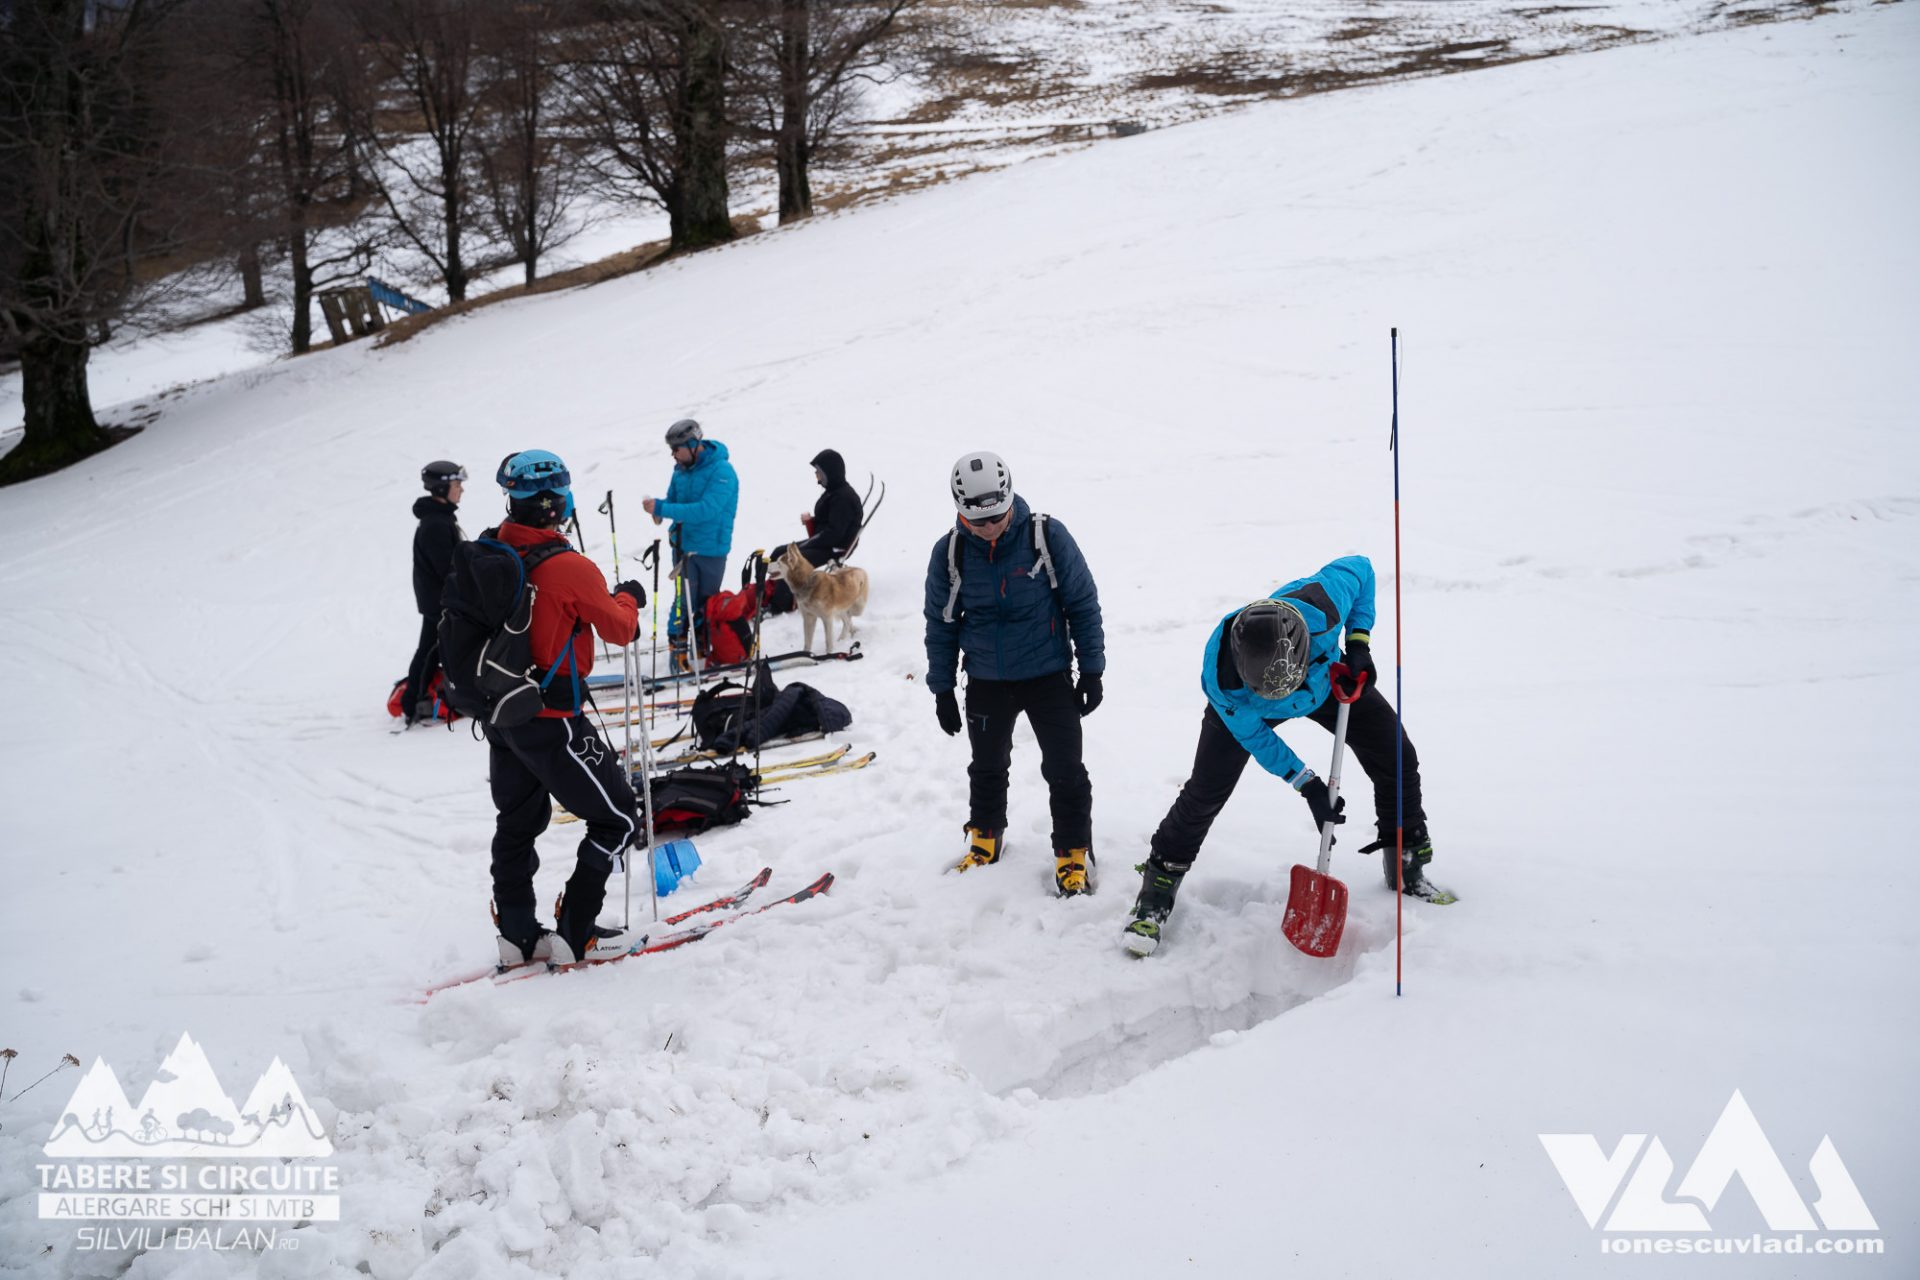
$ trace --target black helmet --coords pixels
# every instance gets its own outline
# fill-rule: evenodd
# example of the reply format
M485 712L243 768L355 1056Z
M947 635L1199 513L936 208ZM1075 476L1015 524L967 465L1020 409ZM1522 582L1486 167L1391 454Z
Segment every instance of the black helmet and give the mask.
M670 449L676 449L684 446L690 447L704 439L703 429L697 421L689 418L676 421L666 430L665 437Z
M428 493L436 497L444 498L448 496L450 485L455 482L463 482L468 478L465 469L452 461L437 460L426 465L421 472L421 480Z
M1249 604L1236 615L1229 631L1234 667L1246 687L1265 699L1278 699L1288 696L1304 684L1310 654L1311 636L1301 613L1289 602L1268 598Z

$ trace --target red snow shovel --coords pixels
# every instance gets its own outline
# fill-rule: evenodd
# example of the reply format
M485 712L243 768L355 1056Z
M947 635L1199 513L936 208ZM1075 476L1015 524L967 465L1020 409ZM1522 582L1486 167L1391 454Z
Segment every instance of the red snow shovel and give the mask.
M1283 933L1301 952L1321 959L1335 955L1343 934L1349 893L1343 882L1327 874L1334 837L1335 823L1327 822L1322 831L1316 870L1297 863L1292 869L1289 898L1283 922ZM1332 694L1338 703L1333 758L1327 782L1329 805L1338 800L1345 739L1351 704L1359 698L1366 679L1364 674L1354 678L1344 664L1335 664L1330 668ZM1351 691L1343 689L1343 682L1352 679Z

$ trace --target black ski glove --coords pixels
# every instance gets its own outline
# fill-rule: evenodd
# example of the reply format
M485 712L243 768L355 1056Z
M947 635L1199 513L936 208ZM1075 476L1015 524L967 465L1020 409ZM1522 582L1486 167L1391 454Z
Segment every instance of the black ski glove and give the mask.
M1341 824L1346 821L1343 812L1346 801L1344 795L1330 801L1329 789L1325 781L1316 776L1300 787L1300 793L1309 806L1317 830L1323 830L1328 823Z
M957 735L963 727L961 714L954 691L948 690L936 694L936 711L940 727L949 736Z
M1104 696L1101 674L1084 672L1080 675L1076 688L1080 703L1080 714L1083 718L1088 715L1100 705Z
M637 607L644 608L647 600L645 591L641 583L637 580L626 580L619 583L615 589L614 594L626 594L634 600Z
M1354 679L1364 676L1366 685L1377 685L1378 674L1370 652L1370 642L1362 637L1366 633L1357 633L1349 636L1344 662Z

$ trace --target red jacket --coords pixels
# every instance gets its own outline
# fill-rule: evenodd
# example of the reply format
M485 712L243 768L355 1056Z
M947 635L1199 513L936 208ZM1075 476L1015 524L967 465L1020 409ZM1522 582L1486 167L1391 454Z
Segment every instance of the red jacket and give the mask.
M582 679L593 669L593 630L612 645L624 646L634 640L639 628L639 608L629 595L610 595L604 576L592 561L575 551L552 556L536 567L530 579L536 590L529 637L531 652L542 673L555 662L577 622L583 625L573 639L573 661ZM565 540L558 530L532 528L507 521L498 526L498 539L518 549ZM563 718L575 713L550 706L539 714L545 718ZM556 687L570 684L565 667L554 678Z

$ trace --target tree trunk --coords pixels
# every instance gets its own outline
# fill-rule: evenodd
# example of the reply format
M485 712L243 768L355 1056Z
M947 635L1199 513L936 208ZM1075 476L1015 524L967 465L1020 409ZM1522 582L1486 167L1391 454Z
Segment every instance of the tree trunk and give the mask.
M238 258L238 267L243 287L243 308L252 309L265 305L261 262L257 245L249 244L241 252Z
M781 116L775 142L779 219L782 225L810 216L813 210L809 176L810 148L807 127L808 85L811 69L809 0L782 0L781 51L779 61Z
M25 415L25 433L20 443L0 460L0 483L11 483L58 469L104 447L109 440L94 418L87 381L87 367L90 349L86 341L61 342L38 331L21 348L22 389Z
M456 172L453 176L443 175L448 192L443 201L445 224L445 277L450 303L458 303L466 300L469 273L462 256L461 230L464 211L454 189L459 178Z
M726 167L727 125L725 110L726 51L724 37L717 24L694 17L685 40L686 82L684 90L682 156L678 186L680 195L678 212L670 210L673 250L690 250L727 242L733 238Z
M292 276L292 323L291 346L294 354L305 354L311 349L313 276L308 256L308 235L303 218L296 217L288 244Z

